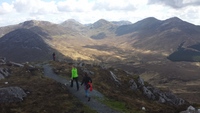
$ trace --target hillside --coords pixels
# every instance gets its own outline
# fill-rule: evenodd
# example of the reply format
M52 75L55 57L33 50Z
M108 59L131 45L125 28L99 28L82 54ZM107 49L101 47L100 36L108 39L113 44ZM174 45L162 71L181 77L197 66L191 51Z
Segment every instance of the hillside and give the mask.
M35 62L40 61L51 60L52 58L52 53L56 51L48 45L46 44L42 38L42 37L28 29L15 29L17 30L12 31L0 38L0 49L1 57L4 57L10 60L18 62Z
M40 64L23 64L9 63L1 64L1 68L5 70L10 70L10 71L7 77L0 80L1 85L2 83L2 88L15 87L19 87L26 95L19 100L12 99L12 98L7 96L7 100L13 101L11 103L7 103L0 98L1 108L1 113L8 113L6 112L14 113L18 111L26 113L29 112L43 112L44 110L49 113L60 112L65 112L80 113L84 112L91 113L97 112L93 109L87 106L91 106L87 100L83 99L87 102L80 103L80 98L75 97L72 93L82 93L78 91L72 92L70 91L74 90L66 84L70 84L65 82L59 82L62 84L58 84L59 80L55 79L57 82L45 77L50 74L50 71L45 71L43 64L44 65L50 65L53 69L56 75L60 76L60 81L69 81L70 77L71 69L71 65L76 65L78 69L79 73L81 82L82 77L81 75L85 72L89 73L93 80L93 86L94 90L91 94L95 93L95 89L100 92L105 96L102 98L97 98L97 96L93 96L91 101L97 101L120 112L129 113L135 112L142 113L161 113L175 113L187 109L188 103L180 98L176 97L172 93L165 91L160 90L143 81L137 74L134 75L126 73L124 70L112 68L106 68L99 65L90 64L86 64L82 62L77 63L69 62L51 62L53 61ZM98 106L102 109L104 109L103 106ZM140 109L145 106L145 110ZM80 95L78 96L83 97L84 95ZM79 109L76 107L79 106ZM7 61L1 60L7 62Z
M116 22L112 22L102 19L98 20L98 21L88 25L82 25L74 20L65 21L60 24L56 24L45 21L38 21L34 20L23 22L17 25L2 27L0 31L1 52L0 56L15 61L20 61L24 62L31 61L43 61L51 59L51 54L56 51L57 61L71 59L78 61L83 61L88 63L103 64L107 67L119 68L129 72L138 74L148 82L154 86L165 89L169 88L173 92L192 103L196 103L200 102L199 93L200 95L199 85L200 81L199 72L199 58L200 27L182 20L176 17L163 20L159 20L153 17L150 17L134 23L120 25ZM34 46L29 39L36 40ZM28 43L28 49L22 46ZM35 48L42 48L42 51L39 51ZM33 49L34 55L30 53ZM22 41L16 41L15 39L20 40Z
M25 64L19 64L8 61L2 60L1 58L0 63L0 85L1 83L0 92L0 112L3 113L46 113L44 112L52 113L57 113L55 112L64 113L64 112L71 113L82 113L83 111L89 113L95 113L95 111L90 108L79 101L74 95L70 93L69 89L64 85L57 82L44 76L44 72L42 67L27 63ZM7 76L3 73L8 73ZM1 78L3 74L4 78Z

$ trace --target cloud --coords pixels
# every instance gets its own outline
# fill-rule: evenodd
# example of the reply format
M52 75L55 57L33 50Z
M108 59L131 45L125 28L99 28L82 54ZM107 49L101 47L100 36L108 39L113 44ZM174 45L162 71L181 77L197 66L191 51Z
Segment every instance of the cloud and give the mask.
M134 11L136 9L135 6L135 5L137 5L132 2L130 1L132 0L120 0L116 1L108 0L96 0L94 3L94 5L92 9L95 10L99 10L114 11Z
M0 6L0 15L12 12L13 10L13 5L11 5L5 2L3 2Z
M23 13L38 14L52 13L56 13L57 12L57 8L55 4L55 2L46 2L39 0L15 0L13 3L15 10L19 13Z
M74 19L84 24L88 23L92 23L100 19L105 19L109 21L113 21L126 20L133 22L133 23L148 17L154 17L163 20L172 17L176 16L186 21L197 24L200 24L198 18L200 18L200 0L4 0L4 2L0 1L0 26L8 25L17 24L24 21L33 19L38 20L42 20L49 21L55 23L60 23L68 19Z
M57 3L57 7L60 12L84 12L91 11L92 4L87 1L89 0L65 0L67 1L62 1Z
M189 6L199 6L200 5L200 1L198 0L148 0L148 4L161 4L172 7L173 8L178 9Z

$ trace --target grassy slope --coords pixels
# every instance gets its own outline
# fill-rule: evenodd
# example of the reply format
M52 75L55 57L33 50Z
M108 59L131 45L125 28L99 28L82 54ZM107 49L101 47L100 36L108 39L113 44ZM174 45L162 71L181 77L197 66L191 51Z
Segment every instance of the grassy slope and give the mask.
M50 79L43 77L41 69L36 70L32 72L28 72L26 67L22 68L10 67L12 72L11 76L3 80L0 80L1 87L16 86L18 86L24 89L28 95L22 102L14 103L0 104L0 112L3 113L80 113L83 112L92 113L96 112L92 110L81 103L72 95L69 92L64 86ZM10 84L6 85L3 83L7 81Z
M139 90L134 92L130 88L129 81L132 77L134 80L137 76L138 75L132 76L127 76L125 72L122 70L116 70L111 68L107 70L102 68L98 66L94 66L86 65L85 68L95 73L91 76L93 80L93 88L97 90L104 94L107 98L104 100L100 100L103 102L107 105L126 113L137 113L144 112L140 109L144 106L147 110L148 113L161 113L159 112L166 113L174 113L179 112L180 108L176 108L176 107L157 103L157 102L149 100L145 97L142 94ZM69 78L70 74L70 66L68 63L62 62L55 62L51 64L54 66L54 71L58 74L66 78ZM121 85L116 84L113 80L110 74L109 70L113 72L117 75L120 80L121 84ZM80 77L79 81L83 77L81 76L83 73L80 68L78 68Z

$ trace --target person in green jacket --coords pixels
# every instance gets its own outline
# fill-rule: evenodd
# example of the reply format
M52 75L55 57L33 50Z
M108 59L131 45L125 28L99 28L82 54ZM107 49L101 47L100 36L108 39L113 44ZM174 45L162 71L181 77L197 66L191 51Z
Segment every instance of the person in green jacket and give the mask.
M78 72L76 67L74 66L72 66L71 75L71 87L73 87L73 80L75 80L76 81L77 91L79 90L78 77Z

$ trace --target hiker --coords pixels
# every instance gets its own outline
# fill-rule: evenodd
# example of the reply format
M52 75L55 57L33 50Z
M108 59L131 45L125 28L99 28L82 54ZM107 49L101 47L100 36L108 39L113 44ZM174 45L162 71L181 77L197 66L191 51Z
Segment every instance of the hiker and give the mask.
M76 81L77 91L79 90L78 77L78 72L76 67L74 66L72 66L71 75L72 73L71 78L71 87L73 87L73 80L75 80Z
M90 89L90 91L92 91L92 87L91 82L92 84L92 79L90 78L86 72L85 71L84 75L81 85L81 87L84 83L85 88L84 86L85 92L85 97L88 97L88 101L90 101L90 98L88 89Z
M55 53L52 54L53 58L53 61L55 61Z

